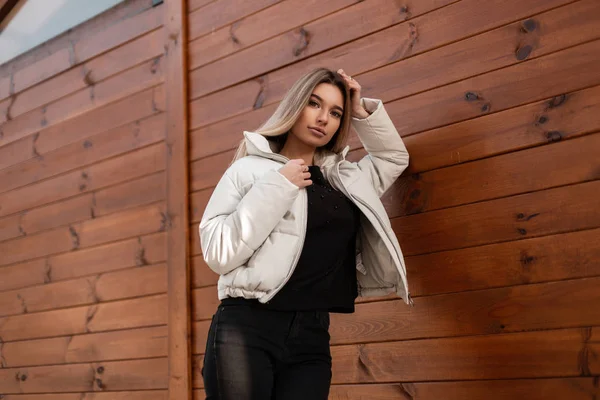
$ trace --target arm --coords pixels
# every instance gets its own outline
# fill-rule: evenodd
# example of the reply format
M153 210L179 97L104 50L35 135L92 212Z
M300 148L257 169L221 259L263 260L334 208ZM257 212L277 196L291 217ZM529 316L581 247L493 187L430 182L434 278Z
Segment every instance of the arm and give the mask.
M221 179L214 191L206 208L199 227L201 244L204 260L212 270L221 275L225 274L244 264L262 244L268 237L289 209L299 192L299 188L277 171L269 171L259 180L255 182L250 190L242 197L238 188L230 176L228 170Z
M405 146L380 100L362 98L361 104L369 115L362 119L353 117L352 124L368 154L357 163L361 171L370 179L377 194L381 197L408 166L409 156Z

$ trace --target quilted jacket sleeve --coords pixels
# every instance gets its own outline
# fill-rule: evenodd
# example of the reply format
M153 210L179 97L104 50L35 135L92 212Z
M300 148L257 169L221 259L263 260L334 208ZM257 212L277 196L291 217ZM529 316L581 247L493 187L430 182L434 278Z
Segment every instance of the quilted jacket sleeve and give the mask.
M368 176L377 194L381 197L408 166L409 162L409 156L405 146L393 123L380 100L364 98L362 102L364 107L372 115L364 119L352 118L352 124L368 154L358 162L359 169Z
M221 275L225 274L244 264L270 235L272 231L290 208L300 189L276 170L269 171L260 179L256 181L248 192L243 196L230 174L234 164L224 175L216 187L207 205L199 227L201 244L204 260L212 270Z

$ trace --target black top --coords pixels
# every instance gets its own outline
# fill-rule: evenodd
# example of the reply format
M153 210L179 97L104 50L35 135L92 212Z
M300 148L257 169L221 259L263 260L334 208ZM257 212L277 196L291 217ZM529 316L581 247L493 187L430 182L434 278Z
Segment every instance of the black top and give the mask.
M335 312L354 312L354 301L357 296L356 264L355 257L356 236L359 222L359 210L345 195L337 191L327 182L318 166L309 166L313 185L306 188L308 197L308 212L307 229L303 248L294 272L284 287L264 306L270 309L281 310L323 310Z

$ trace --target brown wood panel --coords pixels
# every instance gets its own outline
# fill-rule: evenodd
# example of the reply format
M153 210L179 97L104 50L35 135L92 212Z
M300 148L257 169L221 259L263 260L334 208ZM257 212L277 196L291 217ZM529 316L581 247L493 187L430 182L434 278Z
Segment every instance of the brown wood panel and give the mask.
M600 132L568 141L549 144L544 146L435 170L401 178L393 188L386 193L384 200L388 214L392 217L418 213L535 191L591 180L600 179L600 167L597 162L600 151ZM546 164L545 168L534 167Z
M206 5L215 1L217 0L188 0L187 3L187 12L190 13Z
M197 288L216 285L219 277L219 275L214 272L208 267L204 261L202 256L196 256L191 258L192 271L192 275L191 280L193 288Z
M417 297L427 295L474 290L539 282L555 281L596 276L600 276L600 248L589 244L600 242L600 229L589 230L482 246L409 257L405 258L409 279L409 283L412 295Z
M420 172L503 153L567 138L575 137L600 129L600 85L591 88L569 93L565 96L560 96L439 128L403 138L411 156L409 172Z
M188 18L189 30L189 40L193 40L203 35L210 33L223 26L268 7L281 1L282 0L255 0L251 2L242 0L221 0L219 1L210 3L198 10L190 13ZM194 9L199 8L197 4L191 4L190 9Z
M474 246L497 242L507 241L585 229L600 227L600 216L597 212L597 195L600 190L600 181L585 183L547 190L442 210L392 219L392 225L402 246L405 255L414 255Z
M152 389L165 389L167 384L167 365L165 357L143 360L121 361L86 364L78 364L17 368L9 368L0 370L0 390L4 393L41 393L87 391L135 390Z
M81 399L90 400L167 400L167 390L149 390L147 391L136 391L122 392L94 393L90 392L80 393L41 394L6 394L3 400L83 400Z
M166 187L165 175L164 172L161 172L150 175L112 187L97 191L94 195L94 201L93 212L96 217L108 214L122 210L152 203L165 199Z
M22 314L83 305L96 304L100 302L118 300L167 292L167 287L165 278L167 271L165 264L158 264L114 272L58 282L0 293L0 316L5 316Z
M209 101L215 109L210 117L195 118L196 104L192 103L192 119L209 123L279 101L287 91L292 82L304 73L319 66L324 66L336 69L341 65L350 73L356 76L363 72L372 70L394 61L421 53L476 34L480 32L507 24L571 1L563 0L544 2L537 0L520 1L513 0L509 3L489 2L482 4L473 0L459 2L370 36L363 38L269 73L256 80L248 81L224 90L215 99L216 94L198 102L198 110L202 112L204 102ZM241 99L235 112L231 113L232 106L226 107L217 101L222 98L236 98ZM514 51L503 46L501 53L491 55L503 59L514 57ZM460 60L460 65L469 72L479 64L471 58L465 58L471 62L465 65L465 60ZM365 87L365 94L380 96L379 88ZM482 43L474 39L467 42L470 46L481 47ZM517 46L519 41L513 39L510 45ZM191 84L194 85L194 71L191 75ZM416 77L412 77L411 81L423 81ZM515 38L516 32L511 32L510 38ZM492 47L485 41L482 46ZM356 57L356 53L365 54L361 57ZM381 85L385 86L388 82L387 78ZM391 79L396 79L397 70ZM492 50L485 50L483 56ZM247 64L247 55L243 62Z
M0 219L0 241L1 241L21 236L23 235L23 232L19 229L20 225L20 221L23 215L14 215Z
M336 13L309 23L300 28L285 33L244 50L239 51L225 58L191 71L190 76L190 96L194 99L257 76L321 52L398 23L452 3L457 0L433 0L413 2L409 10L399 3L382 0L374 0L370 2L359 2Z
M415 308L407 307L402 300L397 300L360 304L356 306L356 313L352 315L332 314L332 321L330 331L332 343L339 344L405 340L409 339L475 335L597 325L600 316L597 311L600 307L600 278L586 278L576 280L536 284L514 287L415 298Z
M235 151L229 151L195 161L190 164L191 191L198 191L216 186L218 182L227 168L232 162Z
M34 133L44 128L74 117L95 108L157 85L163 81L161 64L164 57L160 56L152 60L113 76L97 84L81 90L60 99L43 107L35 109L10 120L4 124L2 130L4 135L0 140L0 146Z
M46 260L42 259L39 259L23 263L6 266L0 268L0 291L16 289L33 285L42 284L46 282Z
M46 231L36 234L6 241L0 243L0 252L4 255L0 262L4 265L74 250L93 246L145 234L164 231L164 204L160 203L112 214L67 226Z
M62 72L69 69L73 66L73 62L71 58L71 48L63 48L46 55L43 59L18 68L12 73L13 87L12 94L20 93L26 89Z
M390 103L387 108L401 135L415 133L493 112L540 100L552 96L558 96L569 92L600 84L600 78L596 72L600 67L600 41L597 40L497 71L485 74L423 93ZM443 113L431 111L444 109ZM466 98L477 97L472 101Z
M138 358L163 357L167 355L167 326L154 327L101 333L77 335L47 339L21 341L5 343L2 350L4 368L11 368L29 366L54 365L73 363L95 362L110 360L124 360Z
M66 145L83 138L127 124L164 110L158 107L158 103L162 103L164 94L162 85L146 90L105 106L96 108L79 116L41 130L38 134L32 135L0 147L0 166L5 167L30 159ZM20 150L19 154L12 153Z
M200 245L199 229L199 225L197 224L193 224L191 225L190 236L191 244L190 251L191 255L195 256L197 255L201 255L202 253Z
M434 381L562 377L577 377L582 374L597 375L600 370L600 363L592 357L582 357L583 352L598 352L600 346L596 337L598 328L586 328L490 335L458 338L429 339L408 341L338 346L332 347L333 369L333 384L389 382ZM194 388L203 388L200 372L203 356L196 356L194 361Z
M320 65L335 68L341 64L360 81L366 94L388 100L388 88L394 88L396 96L403 96L478 73L515 63L514 49L523 40L532 40L521 35L518 22L478 36L437 49L419 56L401 60L387 68L358 75L363 71L367 71L387 63L394 55L399 37L409 37L405 23L381 32L272 73L264 79L263 104L269 104L280 99L296 77L306 71ZM543 38L539 39L544 46L536 47L532 53L537 56L594 37L593 23L597 13L586 13L589 9L598 6L587 1L566 6L535 17L537 23L544 23L544 29L538 29L534 34ZM261 87L257 81L251 81L240 84L238 89L232 88L192 102L192 127L201 126L231 115L253 110L253 105ZM210 154L210 148L214 146L220 151L232 148L239 139L238 133L243 129L252 129L254 125L243 123L258 111L254 111L226 121L227 125L218 131L222 137L215 141L212 135L196 140L208 149L201 155ZM395 58L409 56L417 50L423 51L435 47L440 40L446 40L454 26L439 25L446 10L442 8L440 17L433 18L434 13L417 19L416 23L438 29L434 34L418 40L408 54L395 56ZM473 13L481 7L499 7L495 2L470 8ZM570 33L577 31L577 35L565 34L564 27L568 27ZM369 53L364 57L355 57L356 52ZM469 23L480 21L478 17L468 19ZM237 123L236 129L227 129L227 126ZM569 10L576 7L576 12L574 18ZM439 73L439 65L443 65L444 73ZM388 71L383 77L378 71ZM491 10L489 15L495 15L496 10ZM372 76L377 76L377 82L373 82ZM201 129L195 135L204 135ZM204 106L209 100L211 107ZM580 32L577 27L584 24ZM459 3L453 7L462 7ZM400 115L397 120L402 123ZM582 14L589 17L581 18Z
M105 159L120 155L145 146L164 140L165 136L165 122L166 118L164 112L156 115L77 141L48 153L41 157L31 159L0 171L0 193L33 183L75 169L79 169Z
M244 114L245 118L232 118L194 130L190 132L190 159L194 160L221 152L235 148L243 138L243 131L253 131L259 127L273 113L276 108L276 103L256 110L255 112ZM191 126L203 125L202 121L195 121L199 116L198 111L191 114Z
M0 318L0 335L4 342L19 340L47 338L79 334L128 329L161 325L165 325L167 320L167 299L165 293L146 297L65 309L18 315Z
M204 354L206 350L207 339L209 328L210 328L211 320L207 320L203 321L198 321L193 323L192 338L193 350L193 354Z
M111 76L163 54L162 38L164 33L159 29L146 34L138 39L112 50L77 67L68 70L52 78L34 86L18 94L11 105L10 114L12 118L51 102L91 85L95 85Z
M273 6L251 15L245 17L232 24L219 29L206 36L193 41L189 45L190 64L189 68L194 69L213 61L251 46L262 41L344 8L357 2L357 0L337 0L325 2L314 0L288 0L279 2Z
M217 289L216 285L192 290L192 320L196 321L201 320L210 319L216 310L221 301L218 300Z
M396 400L400 399L423 400L436 400L440 399L449 400L495 400L518 399L538 400L557 399L575 399L592 398L600 394L596 377L576 377L574 378L560 378L475 381L402 383L359 385L333 385L330 391L329 400ZM204 397L196 397L200 399Z
M160 232L86 249L80 249L76 251L52 256L47 258L47 280L52 282L123 269L135 266L140 267L166 261L165 240L165 232Z
M4 99L10 95L10 77L4 77L0 78L0 99Z
M0 194L0 216L10 215L14 213L34 208L39 206L85 193L161 171L164 169L164 146L159 143L121 156L104 161L86 168L82 171L75 171L21 188Z
M189 194L188 159L189 155L188 136L189 125L188 106L187 52L188 38L188 19L185 0L167 0L165 12L165 50L167 54L165 83L167 100L166 171L166 206L165 221L167 256L168 314L168 378L169 400L191 399L192 392L191 385L190 300L190 270L188 229L189 225Z

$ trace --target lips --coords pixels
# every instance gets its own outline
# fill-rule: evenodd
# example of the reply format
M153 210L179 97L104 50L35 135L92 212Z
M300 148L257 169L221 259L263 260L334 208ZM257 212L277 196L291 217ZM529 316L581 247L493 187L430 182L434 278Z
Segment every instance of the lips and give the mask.
M322 137L326 135L325 131L323 129L316 127L309 127L309 130L314 134L317 136Z

